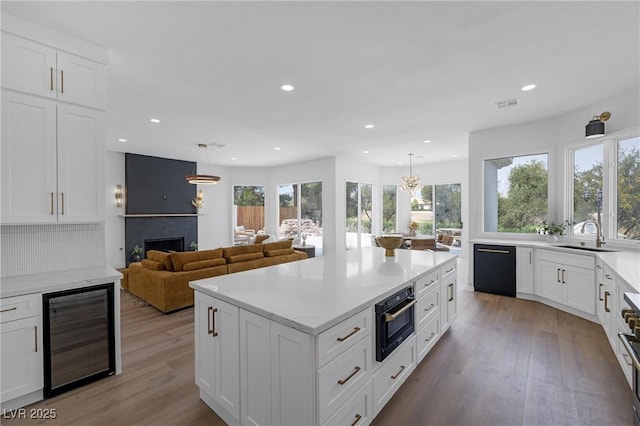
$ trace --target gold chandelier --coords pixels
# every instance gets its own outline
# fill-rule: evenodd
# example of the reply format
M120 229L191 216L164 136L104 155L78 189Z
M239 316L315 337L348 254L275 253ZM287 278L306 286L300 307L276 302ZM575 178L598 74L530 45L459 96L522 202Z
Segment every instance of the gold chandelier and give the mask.
M206 184L217 184L221 177L217 176L204 174L190 174L185 176L185 179L188 183L193 184L201 185ZM198 144L198 147L207 149L207 167L210 167L208 145L206 144Z
M408 194L413 195L415 191L419 191L424 187L420 182L420 177L416 175L414 176L412 172L412 159L413 153L409 153L410 164L410 168L409 175L401 177L401 190L408 193Z

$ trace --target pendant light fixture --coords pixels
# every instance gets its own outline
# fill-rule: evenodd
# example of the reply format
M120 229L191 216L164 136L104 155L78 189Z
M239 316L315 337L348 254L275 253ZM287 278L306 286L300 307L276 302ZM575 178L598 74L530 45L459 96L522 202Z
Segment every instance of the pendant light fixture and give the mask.
M605 134L605 126L604 122L610 118L611 114L608 112L603 112L598 116L594 116L592 120L587 124L585 131L585 138L594 138L602 136Z
M420 176L414 176L412 172L412 159L413 153L409 153L410 167L409 175L401 177L401 190L410 194L411 196L416 191L420 191L423 186L420 182Z
M221 177L212 175L204 174L191 174L185 176L185 180L189 183L198 185L209 184L217 184ZM206 144L198 144L198 147L207 149L207 168L210 168L208 145Z

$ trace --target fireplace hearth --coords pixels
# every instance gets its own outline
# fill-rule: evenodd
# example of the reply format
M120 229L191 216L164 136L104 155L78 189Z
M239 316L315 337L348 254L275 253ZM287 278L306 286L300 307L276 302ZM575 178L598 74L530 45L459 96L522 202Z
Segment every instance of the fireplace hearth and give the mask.
M189 247L191 243L197 243L198 239L198 234L197 217L173 217L169 216L161 217L129 217L125 218L125 241L127 253L127 265L136 260L130 253L136 245L143 249L144 253L150 250L171 251L185 251L185 247ZM147 257L143 254L143 258Z

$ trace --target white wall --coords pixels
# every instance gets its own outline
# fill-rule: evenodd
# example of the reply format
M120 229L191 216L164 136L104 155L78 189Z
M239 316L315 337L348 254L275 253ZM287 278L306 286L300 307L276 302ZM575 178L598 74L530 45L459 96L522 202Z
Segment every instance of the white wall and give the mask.
M469 195L468 202L470 213L467 230L471 239L486 236L498 236L502 238L535 239L537 235L484 233L483 224L483 168L484 160L489 159L540 153L549 153L549 203L550 215L549 220L558 223L564 219L564 208L566 195L564 189L564 182L566 170L565 150L567 146L586 141L584 134L586 125L592 117L606 111L611 112L611 119L605 123L606 133L610 135L620 131L640 128L639 88L635 87L625 92L555 117L513 126L475 131L469 134Z
M203 215L198 217L198 245L200 250L210 249L221 247L230 246L232 241L232 224L231 211L230 207L232 202L232 183L234 175L234 169L220 166L210 166L206 164L198 163L197 168L200 173L212 174L220 177L221 179L218 184L212 185L198 185L198 190L203 190L204 200L203 207L200 212Z
M121 268L125 266L126 262L126 256L124 251L125 243L125 237L124 218L120 216L125 213L124 200L121 208L116 207L115 196L115 189L118 184L122 186L125 198L126 200L125 175L125 154L120 152L107 151L105 158L105 181L106 185L105 194L105 224L106 264L115 268Z

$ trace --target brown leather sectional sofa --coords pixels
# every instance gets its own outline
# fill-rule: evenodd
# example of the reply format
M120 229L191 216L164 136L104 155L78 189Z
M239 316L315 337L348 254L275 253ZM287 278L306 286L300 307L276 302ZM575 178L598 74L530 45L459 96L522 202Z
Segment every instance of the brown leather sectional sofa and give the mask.
M128 280L128 291L165 313L194 305L193 291L188 285L190 281L300 260L308 258L307 254L293 249L291 239L264 244L256 244L221 248L210 250L169 253L151 250L146 253L146 259L129 265Z

